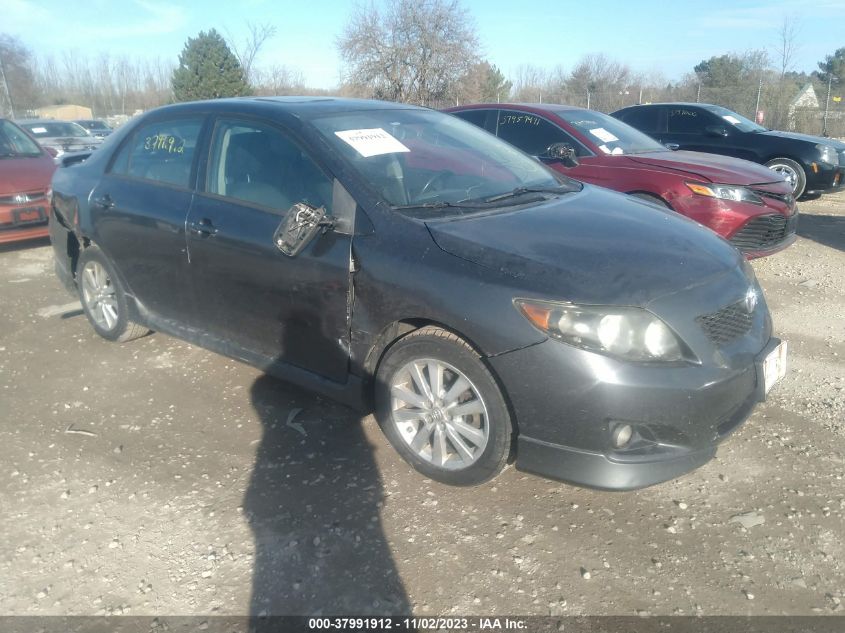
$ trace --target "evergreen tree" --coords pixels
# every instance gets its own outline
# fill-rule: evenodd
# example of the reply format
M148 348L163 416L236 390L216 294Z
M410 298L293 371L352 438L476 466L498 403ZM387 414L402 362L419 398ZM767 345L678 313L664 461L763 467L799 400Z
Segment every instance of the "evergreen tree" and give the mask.
M209 32L200 32L196 38L189 38L179 58L179 66L173 71L172 84L174 98L177 102L249 95L251 91L243 70L235 55L231 51L222 36L212 28Z

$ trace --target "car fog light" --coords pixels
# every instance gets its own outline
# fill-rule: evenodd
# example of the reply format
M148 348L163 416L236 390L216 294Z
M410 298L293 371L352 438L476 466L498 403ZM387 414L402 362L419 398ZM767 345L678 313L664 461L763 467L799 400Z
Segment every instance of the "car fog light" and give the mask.
M631 440L633 433L632 425L627 424L619 424L614 427L611 434L611 439L613 447L619 449L624 448Z

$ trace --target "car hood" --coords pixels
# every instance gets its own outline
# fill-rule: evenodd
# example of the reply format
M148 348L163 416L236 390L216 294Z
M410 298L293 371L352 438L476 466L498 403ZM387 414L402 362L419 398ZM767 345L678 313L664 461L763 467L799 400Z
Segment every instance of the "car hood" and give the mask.
M591 304L646 305L654 299L700 285L736 269L740 262L739 252L705 227L647 202L586 184L581 192L567 194L541 204L426 223L436 244L447 253L498 271L514 280L515 292L535 293L541 297Z
M740 185L767 184L782 181L781 177L767 168L749 161L712 154L682 150L630 155L626 157L636 163L649 166L658 167L699 177L714 183Z
M52 159L47 156L42 155L35 157L7 158L0 158L0 196L24 192L41 191L48 189L55 166Z
M838 151L845 150L845 142L840 141L835 139L798 133L772 130L758 133L762 135L805 141L815 144L822 144L835 147Z

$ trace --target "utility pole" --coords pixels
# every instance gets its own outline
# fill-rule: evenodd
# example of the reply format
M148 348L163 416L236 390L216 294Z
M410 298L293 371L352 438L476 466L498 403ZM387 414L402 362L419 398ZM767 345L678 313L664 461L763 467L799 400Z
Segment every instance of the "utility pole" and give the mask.
M825 107L823 119L823 127L822 136L828 137L827 125L830 99L831 95L831 91L833 76L832 72L828 72L829 77L828 80L827 93L825 103Z
M14 106L6 77L5 68L2 56L0 56L0 80L2 83L5 99L8 102L11 119L15 118ZM0 114L2 114L1 110Z
M754 116L754 120L757 121L758 117L761 94L763 82L762 73L759 80L755 109Z
M586 108L588 109L590 108L591 96L589 89L588 88L586 95L587 96L586 103Z
M696 103L699 103L700 101L701 89L701 83L699 83L697 89Z

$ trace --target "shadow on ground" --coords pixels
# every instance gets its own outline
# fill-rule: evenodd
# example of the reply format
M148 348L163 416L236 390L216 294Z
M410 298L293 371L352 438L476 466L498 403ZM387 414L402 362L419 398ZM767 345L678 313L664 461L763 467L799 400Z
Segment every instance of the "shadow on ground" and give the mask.
M818 243L845 252L845 216L815 215L802 213L799 218L798 233L801 237L812 240Z
M244 505L255 539L255 566L251 604L251 615L387 614L411 612L381 525L380 515L383 496L382 482L358 415L347 408L323 404L319 420L306 408L288 425L289 414L300 406L314 408L315 398L267 375L258 378L251 389L251 401L263 424L263 436L256 454L256 461Z

